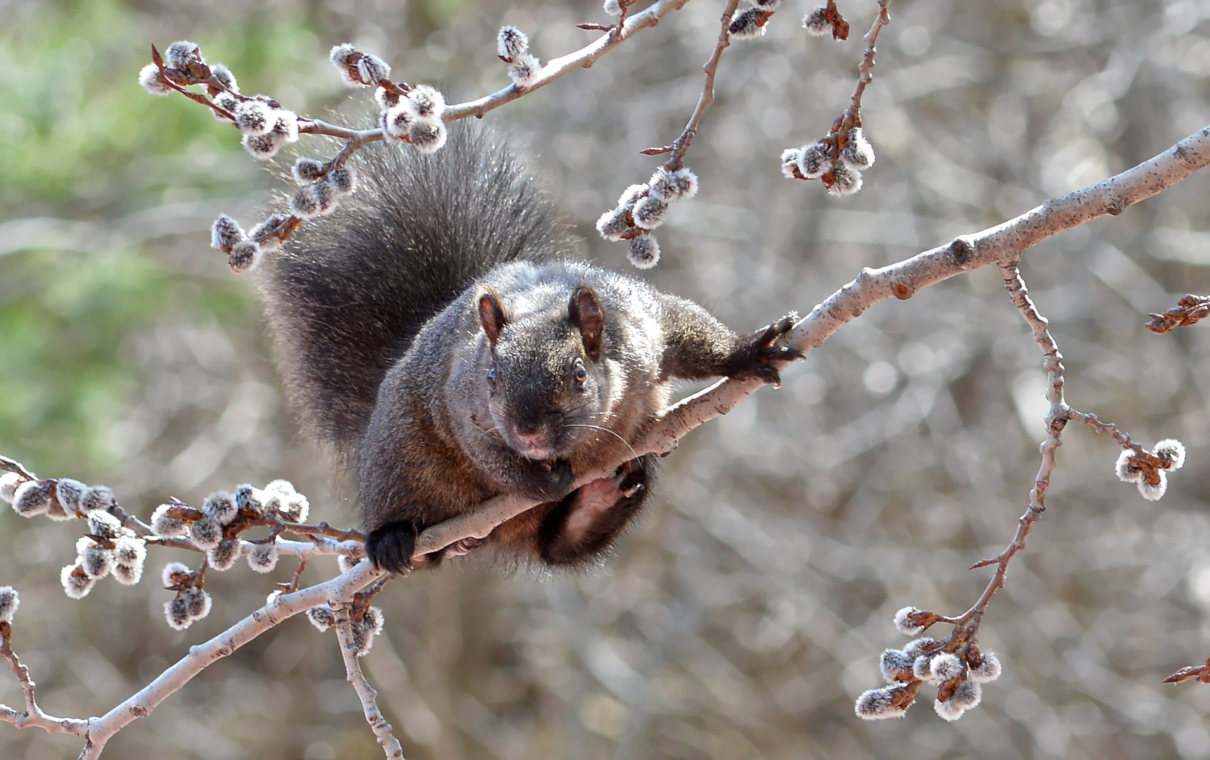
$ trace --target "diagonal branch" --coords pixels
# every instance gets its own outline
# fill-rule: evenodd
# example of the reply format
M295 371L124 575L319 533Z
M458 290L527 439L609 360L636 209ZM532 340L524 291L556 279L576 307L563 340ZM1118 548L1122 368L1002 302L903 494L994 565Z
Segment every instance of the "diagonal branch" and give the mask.
M1205 127L1159 154L1115 176L1048 201L1012 219L882 268L865 268L860 275L828 297L795 325L788 340L804 354L826 342L835 332L874 305L892 298L906 300L919 290L981 267L1014 262L1023 252L1060 233L1107 215L1114 215L1181 182L1210 163L1210 127ZM675 448L679 440L699 426L726 413L762 386L758 381L723 380L667 409L633 444L637 454L663 454ZM428 529L417 540L416 558L465 538L484 538L501 523L535 506L533 500L506 494L489 500L466 514ZM624 462L621 457L610 465L580 476L573 488L609 475Z

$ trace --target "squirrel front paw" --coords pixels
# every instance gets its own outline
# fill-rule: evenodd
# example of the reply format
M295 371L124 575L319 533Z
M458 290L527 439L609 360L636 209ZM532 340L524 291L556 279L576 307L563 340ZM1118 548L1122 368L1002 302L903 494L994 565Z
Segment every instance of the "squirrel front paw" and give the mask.
M574 476L569 462L565 458L546 462L533 461L527 473L527 481L523 489L526 495L544 501L556 500L562 498L570 489L574 482Z
M779 320L738 341L736 348L728 360L725 375L730 378L739 379L757 378L767 383L780 385L780 369L783 364L803 356L802 352L792 347L782 344L779 339L790 331L798 319L797 313L792 312Z
M370 532L366 540L366 554L375 567L393 573L403 573L411 570L411 558L414 551L418 533L417 526L411 522L395 522L389 523Z

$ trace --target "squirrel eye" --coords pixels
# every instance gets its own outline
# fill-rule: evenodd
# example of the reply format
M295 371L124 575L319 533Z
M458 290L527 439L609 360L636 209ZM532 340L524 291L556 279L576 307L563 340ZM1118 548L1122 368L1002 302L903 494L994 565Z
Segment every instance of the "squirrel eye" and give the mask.
M486 377L487 381L490 385L494 387L497 377L497 368L493 365L487 369L486 373Z
M587 378L588 374L586 369L582 363L577 362L574 371L574 378L578 384L583 385Z

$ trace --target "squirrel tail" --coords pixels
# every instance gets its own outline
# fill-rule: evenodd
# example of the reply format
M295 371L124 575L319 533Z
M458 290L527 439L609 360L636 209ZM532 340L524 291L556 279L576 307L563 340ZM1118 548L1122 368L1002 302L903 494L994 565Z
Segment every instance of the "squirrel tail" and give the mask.
M405 353L421 326L479 277L501 263L519 259L551 259L566 251L570 241L547 200L498 137L477 126L452 125L446 146L435 155L423 155L409 146L373 145L353 157L358 187L344 198L331 216L304 225L281 250L266 257L260 281L276 351L290 398L308 434L347 457L355 453L374 407L380 383L391 366Z

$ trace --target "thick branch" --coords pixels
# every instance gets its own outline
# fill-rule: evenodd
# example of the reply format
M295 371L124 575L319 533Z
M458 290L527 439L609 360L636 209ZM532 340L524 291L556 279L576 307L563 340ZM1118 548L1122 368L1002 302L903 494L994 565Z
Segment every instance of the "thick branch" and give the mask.
M87 721L86 744L80 760L94 760L99 757L107 741L123 728L137 719L148 715L169 696L182 688L203 670L218 660L228 656L260 635L291 617L321 604L346 602L356 593L384 575L364 561L348 571L332 579L274 599L208 641L190 648L188 653L138 692L100 717L93 717Z
M1025 251L1054 236L1102 216L1120 214L1124 209L1162 192L1210 164L1210 127L1206 127L1161 153L1113 177L1046 202L1010 220L882 268L869 268L827 298L796 324L789 340L805 353L823 344L838 330L876 304L892 298L906 300L919 290L981 267L1013 262ZM760 387L760 382L723 380L667 409L633 445L639 454L664 453L675 448L680 439L699 426L726 413ZM430 528L418 538L416 557L435 551L461 539L486 537L498 524L534 506L534 502L518 496L497 496L465 515ZM575 488L610 474L623 462L619 460L579 478Z

